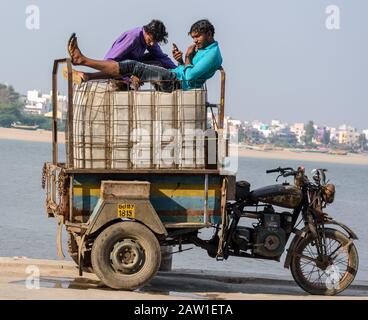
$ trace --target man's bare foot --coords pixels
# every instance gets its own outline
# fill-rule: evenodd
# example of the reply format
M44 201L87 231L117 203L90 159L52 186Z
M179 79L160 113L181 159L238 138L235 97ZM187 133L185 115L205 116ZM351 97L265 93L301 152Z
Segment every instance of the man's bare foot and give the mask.
M77 72L78 76L80 76L83 81L84 82L90 81L89 80L89 74L84 72L78 71Z
M75 84L80 84L89 80L88 74L83 72L72 69L72 82ZM67 80L68 78L68 70L66 66L62 69L62 72L63 78Z
M81 52L78 46L77 38L74 33L70 38L68 44L68 51L72 61L73 66L74 65L83 65L85 58Z
M139 78L133 75L129 78L131 79L131 83L134 89L136 90L140 89L138 88L143 85L143 81L142 83Z

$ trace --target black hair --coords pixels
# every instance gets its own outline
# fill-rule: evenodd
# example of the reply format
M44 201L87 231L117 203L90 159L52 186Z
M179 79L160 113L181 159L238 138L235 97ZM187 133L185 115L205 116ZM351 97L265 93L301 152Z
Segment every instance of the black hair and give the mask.
M206 19L204 19L198 21L192 25L190 30L188 34L191 35L192 32L196 32L199 34L204 34L210 31L213 37L215 33L215 29L214 27L210 21Z
M168 34L166 28L162 21L158 20L152 20L151 22L143 27L145 32L146 32L152 35L154 40L157 42L162 42L166 44L169 41L167 40Z

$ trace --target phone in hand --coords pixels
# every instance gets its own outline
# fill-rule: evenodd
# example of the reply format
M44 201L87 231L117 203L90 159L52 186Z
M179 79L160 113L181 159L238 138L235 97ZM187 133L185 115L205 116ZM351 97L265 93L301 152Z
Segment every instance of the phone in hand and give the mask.
M179 50L176 44L174 43L172 43L173 47L173 51L179 51Z

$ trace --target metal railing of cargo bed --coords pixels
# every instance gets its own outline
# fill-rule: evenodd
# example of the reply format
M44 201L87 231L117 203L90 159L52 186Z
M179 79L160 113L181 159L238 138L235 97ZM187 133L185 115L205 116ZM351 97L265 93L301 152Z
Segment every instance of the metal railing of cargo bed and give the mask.
M155 105L153 100L160 94L165 95L165 90L159 90L166 85L164 81L157 82L151 85L150 90L136 91L132 90L128 87L122 88L127 90L125 95L128 99L128 103L116 103L116 93L121 91L121 82L112 81L102 82L87 82L75 87L72 81L72 67L70 59L60 59L54 61L52 86L53 92L57 92L57 77L59 65L66 63L68 72L68 103L67 122L65 134L66 145L67 163L66 167L69 169L75 168L76 161L82 161L81 167L86 168L85 157L77 154L82 148L84 152L92 152L92 142L101 139L95 146L97 151L100 148L106 155L98 159L104 163L100 168L113 168L112 161L118 162L119 159L112 159L111 153L112 147L119 147L119 141L127 141L127 137L121 134L114 132L114 128L124 128L127 124L128 128L127 134L130 134L129 126L135 125L132 120L134 114L128 111L129 117L128 121L110 118L114 115L109 108L112 105L116 106L116 110L123 109L134 104L137 100L137 96L143 92L147 92L149 103L145 105L141 103L140 107L150 109L151 114L158 111L151 107ZM85 120L81 119L79 123L74 120L82 113L86 97L93 100L96 96L102 94L103 98L100 103L96 103L97 116L101 116L101 123L103 128L104 134L97 133L92 131L86 134L86 123L92 119ZM221 91L220 104L208 104L206 98L204 102L205 106L205 116L207 116L207 109L211 110L212 122L212 126L216 131L224 128L225 80L225 72L221 67ZM53 94L53 119L52 123L53 135L53 164L58 164L57 115L57 95ZM162 109L174 107L173 115L171 120L173 129L180 129L177 108L180 100L178 98L177 103L169 104ZM182 94L189 91L174 90L174 96ZM195 93L195 101L190 107L198 107L197 95ZM79 140L76 145L75 132L80 132ZM194 120L194 126L196 126L195 121L202 122L206 119L191 119L189 122ZM154 135L152 131L154 126L150 125L150 138ZM105 86L105 92L101 92L101 86L99 89L99 84ZM151 117L151 119L141 121L142 125L145 121L152 122L155 117ZM124 149L129 148L130 139L124 146ZM152 148L150 148L150 159L153 159ZM120 91L115 90L117 89L110 86L120 87ZM217 110L217 120L214 110ZM132 166L127 166L127 169L132 168ZM85 95L89 88L89 94ZM203 91L207 92L205 86ZM81 113L75 115L76 111ZM173 168L178 168L181 166L176 166ZM160 166L154 166L155 169ZM199 91L202 89L194 89ZM114 146L114 138L116 143ZM129 159L121 159L130 161ZM93 168L93 164L89 167Z

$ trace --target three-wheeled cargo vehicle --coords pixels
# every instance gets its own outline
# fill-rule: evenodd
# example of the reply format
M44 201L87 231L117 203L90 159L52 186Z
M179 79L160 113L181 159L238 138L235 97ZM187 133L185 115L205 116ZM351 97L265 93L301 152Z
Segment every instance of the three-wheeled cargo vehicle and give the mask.
M62 255L61 236L62 226L67 229L69 240L68 245L69 253L81 271L94 272L108 287L131 290L144 286L159 271L163 248L178 246L181 252L183 244L193 244L206 250L209 256L219 261L232 256L279 261L291 236L284 264L300 287L309 293L329 295L340 293L352 283L358 270L358 255L354 242L358 238L349 227L335 220L325 212L325 208L335 200L335 186L326 180L326 169L315 169L312 180L308 180L304 167L271 169L266 173L278 173L280 178L294 177L294 184L286 182L250 191L250 183L243 181L236 182L235 175L228 170L232 166L229 160L228 135L224 125L225 71L221 69L221 95L219 104L208 104L206 87L185 91L178 89L170 92L160 91L160 83L154 83L154 90L129 90L112 81L90 81L73 87L70 59L55 60L53 74L53 93L57 92L57 72L59 64L66 63L68 71L68 105L66 131L66 163L58 162L57 119L57 95L53 94L53 162L44 164L43 183L46 193L46 207L49 217L58 217L58 252ZM199 229L213 228L214 232L212 239L206 240L199 238ZM239 223L242 218L253 219L252 228Z

